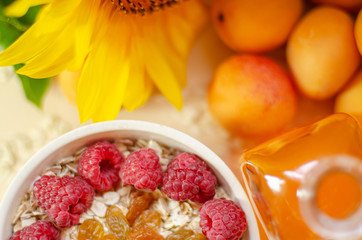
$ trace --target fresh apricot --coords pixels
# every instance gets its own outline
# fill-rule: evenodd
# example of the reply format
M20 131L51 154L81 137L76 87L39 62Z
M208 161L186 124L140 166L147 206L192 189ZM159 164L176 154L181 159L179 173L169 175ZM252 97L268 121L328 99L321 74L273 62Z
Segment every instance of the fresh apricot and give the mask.
M302 0L250 0L212 0L211 5L211 14L212 20L218 34L225 44L234 50L241 52L265 52L277 48L285 43L292 29L301 15L303 7Z
M57 76L57 79L63 93L68 100L75 105L76 105L76 91L77 83L80 73L81 72L75 72L65 71L63 72Z
M321 6L313 9L300 21L293 31L288 41L286 54L288 63L300 90L307 96L313 99L326 99L335 95L343 86L353 74L357 68L360 62L360 55L357 48L354 37L353 20L346 12L337 8L326 6Z
M312 0L312 2L319 4L328 4L343 8L349 10L355 11L356 10L358 11L362 6L362 0Z
M335 112L340 112L353 113L362 114L362 69L360 69L357 74L355 74L351 81L346 88L337 95L335 102Z
M362 54L362 8L359 12L355 22L355 27L354 32L355 30L355 38L360 54Z
M228 130L233 134L243 137L266 137L283 129L292 119L296 110L296 96L289 76L280 66L273 61L264 57L253 55L235 55L223 62L216 70L208 89L208 101L210 110L213 116Z

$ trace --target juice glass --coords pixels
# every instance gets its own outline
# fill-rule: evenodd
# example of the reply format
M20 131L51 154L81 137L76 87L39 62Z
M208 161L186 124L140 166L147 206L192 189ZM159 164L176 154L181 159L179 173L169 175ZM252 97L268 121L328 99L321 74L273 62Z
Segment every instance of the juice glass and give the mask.
M332 115L316 123L294 130L262 144L244 153L241 159L241 169L248 196L259 219L269 239L303 240L308 239L344 239L349 240L362 239L362 136L359 124L352 116L340 113Z

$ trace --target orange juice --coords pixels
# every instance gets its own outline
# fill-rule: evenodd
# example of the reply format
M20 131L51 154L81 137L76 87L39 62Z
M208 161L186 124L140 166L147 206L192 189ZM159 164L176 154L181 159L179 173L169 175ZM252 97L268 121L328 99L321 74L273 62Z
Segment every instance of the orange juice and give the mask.
M249 197L258 216L270 239L291 239L296 240L301 239L362 239L362 132L356 120L347 114L334 114L314 124L294 130L244 153L242 157L241 169Z
M346 172L334 170L328 173L320 179L319 183L316 190L315 200L317 208L332 218L341 219L347 218L357 211L361 204L361 195L360 186L357 178ZM335 199L335 201L331 201L331 199Z

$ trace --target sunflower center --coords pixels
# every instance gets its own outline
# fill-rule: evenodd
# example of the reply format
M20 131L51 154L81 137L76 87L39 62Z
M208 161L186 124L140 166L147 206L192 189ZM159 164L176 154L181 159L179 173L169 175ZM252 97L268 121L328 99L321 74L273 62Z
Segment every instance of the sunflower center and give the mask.
M155 11L161 10L167 7L169 7L182 1L184 0L110 0L117 8L127 14L130 13L135 14L139 14L143 15L146 13L151 13Z

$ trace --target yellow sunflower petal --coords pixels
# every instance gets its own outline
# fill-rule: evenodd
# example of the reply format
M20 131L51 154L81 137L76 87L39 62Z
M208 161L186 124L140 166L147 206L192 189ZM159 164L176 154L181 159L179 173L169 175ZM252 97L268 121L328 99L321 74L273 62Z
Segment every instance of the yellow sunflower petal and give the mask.
M73 11L77 4L81 0L63 0L61 1L52 1L47 7L46 14L42 14L40 18L22 35L9 47L0 54L0 66L5 66L14 65L18 63L23 63L29 60L43 51L57 38L60 33L64 31L65 26L69 23L73 13Z
M73 60L70 64L70 69L68 70L74 71L78 71L82 66L86 57L89 52L91 42L94 32L94 30L100 28L97 24L97 10L99 11L100 5L99 7L100 1L96 0L89 0L85 1L82 1L79 7L77 12L78 12L75 23L76 27L74 32L75 38L75 55Z
M86 61L83 68L79 79L77 83L76 97L76 101L80 120L81 123L88 121L97 108L97 101L102 101L99 96L101 91L102 83L100 80L103 76L100 76L100 70L96 67L94 62L96 57L94 52L91 52Z
M128 111L132 111L138 108L143 105L144 105L151 95L153 91L153 84L152 80L147 77L143 71L141 75L139 72L135 72L132 70L136 70L135 65L136 64L132 63L131 68L131 70L127 87L127 90L125 94L123 106Z
M121 66L117 69L120 71L113 71L108 77L108 81L105 81L102 87L101 98L103 99L101 104L99 104L98 108L92 117L93 122L96 122L112 120L116 118L121 108L123 101L126 89L127 84L129 79L130 67L130 62L127 58L123 60L125 61L121 61L116 64L112 67L119 65Z
M181 87L182 88L186 85L187 79L187 68L188 54L184 54L187 56L183 56L179 54L178 54L174 47L170 44L167 34L165 31L162 19L159 19L154 21L154 26L153 28L156 34L157 38L158 39L153 39L156 45L157 44L158 45L158 49L161 53L163 56L167 57L168 63L170 67L174 72Z
M51 77L57 75L66 69L74 55L74 51L71 38L74 28L72 24L69 24L61 34L57 38L53 40L51 44L43 51L26 63L27 64L16 72L33 78L44 78Z
M168 101L175 106L179 111L182 107L182 101L183 103L182 97L181 88L178 82L177 77L169 65L166 58L160 54L160 53L157 49L152 43L148 43L144 42L145 57L150 60L145 63L147 71L154 82L158 88Z
M180 54L184 57L188 57L190 51L194 41L198 33L207 22L207 10L204 4L199 0L193 1L187 1L171 10L172 12L165 11L165 17L167 20L163 22L166 24L165 31L167 31L168 35L170 39L170 44L174 46L178 52Z
M166 24L169 26L165 28L168 33L170 40L169 44L171 44L177 51L180 55L185 57L188 56L190 48L190 41L189 39L192 32L191 28L187 21L180 16L175 15L171 14L168 14ZM178 27L173 27L176 26Z
M96 110L98 106L97 105L97 101L103 101L100 98L100 94L102 86L102 81L103 77L100 70L97 65L97 53L96 55L97 48L94 48L90 53L86 60L81 73L80 77L77 83L76 96L76 100L81 124L82 123L88 121Z
M72 48L68 48L63 51L53 52L47 52L43 54L39 55L35 58L31 60L23 67L18 70L17 73L28 76L32 78L45 78L52 77L59 74L64 71L69 63L69 59L73 58L74 53ZM52 61L51 65L47 64Z
M123 106L124 106L126 110L131 111L135 109L140 106L143 101L142 96L144 92L144 87L145 69L143 63L141 62L136 49L135 44L132 44L130 61L131 61L130 73L129 80L127 86L127 90L125 93L124 101Z
M5 15L12 17L20 17L26 14L26 13L30 7L45 4L46 4L52 1L51 0L19 0L15 1L8 6L6 7L4 11Z
M145 63L146 69L148 73L160 91L170 103L174 105L178 109L182 109L182 97L181 88L177 74L174 68L173 69L169 62L169 57L171 57L174 52L167 52L165 46L161 45L155 41L159 32L146 26L143 29L144 32L139 36L139 46L143 54L143 59L146 59Z
M58 33L62 31L67 24L69 24L69 19L76 16L81 9L78 8L82 0L54 0L49 3L51 4L46 5L44 11L42 12L34 25L37 25L38 31L35 36L46 34Z
M130 76L127 87L127 90L125 94L124 101L123 105L126 110L132 111L141 106L148 100L151 95L153 91L153 82L145 72L145 67L143 61L142 62L143 56L139 50L137 42L137 39L132 39L131 57L130 59L131 63ZM138 29L134 26L132 26L132 29Z
M144 89L140 97L141 99L141 103L140 101L139 106L134 106L137 108L145 104L152 94L154 90L154 85L152 80L147 73L144 79ZM133 108L132 110L134 110Z
M77 105L81 122L84 122L91 118L96 122L115 119L121 107L123 101L125 90L129 76L130 63L127 55L125 51L128 50L123 46L127 46L128 40L128 28L127 23L119 22L117 17L113 15L113 18L109 19L110 23L105 28L101 28L100 32L97 36L96 42L91 50L83 68L82 73L77 88ZM114 31L114 26L118 26L118 31Z

